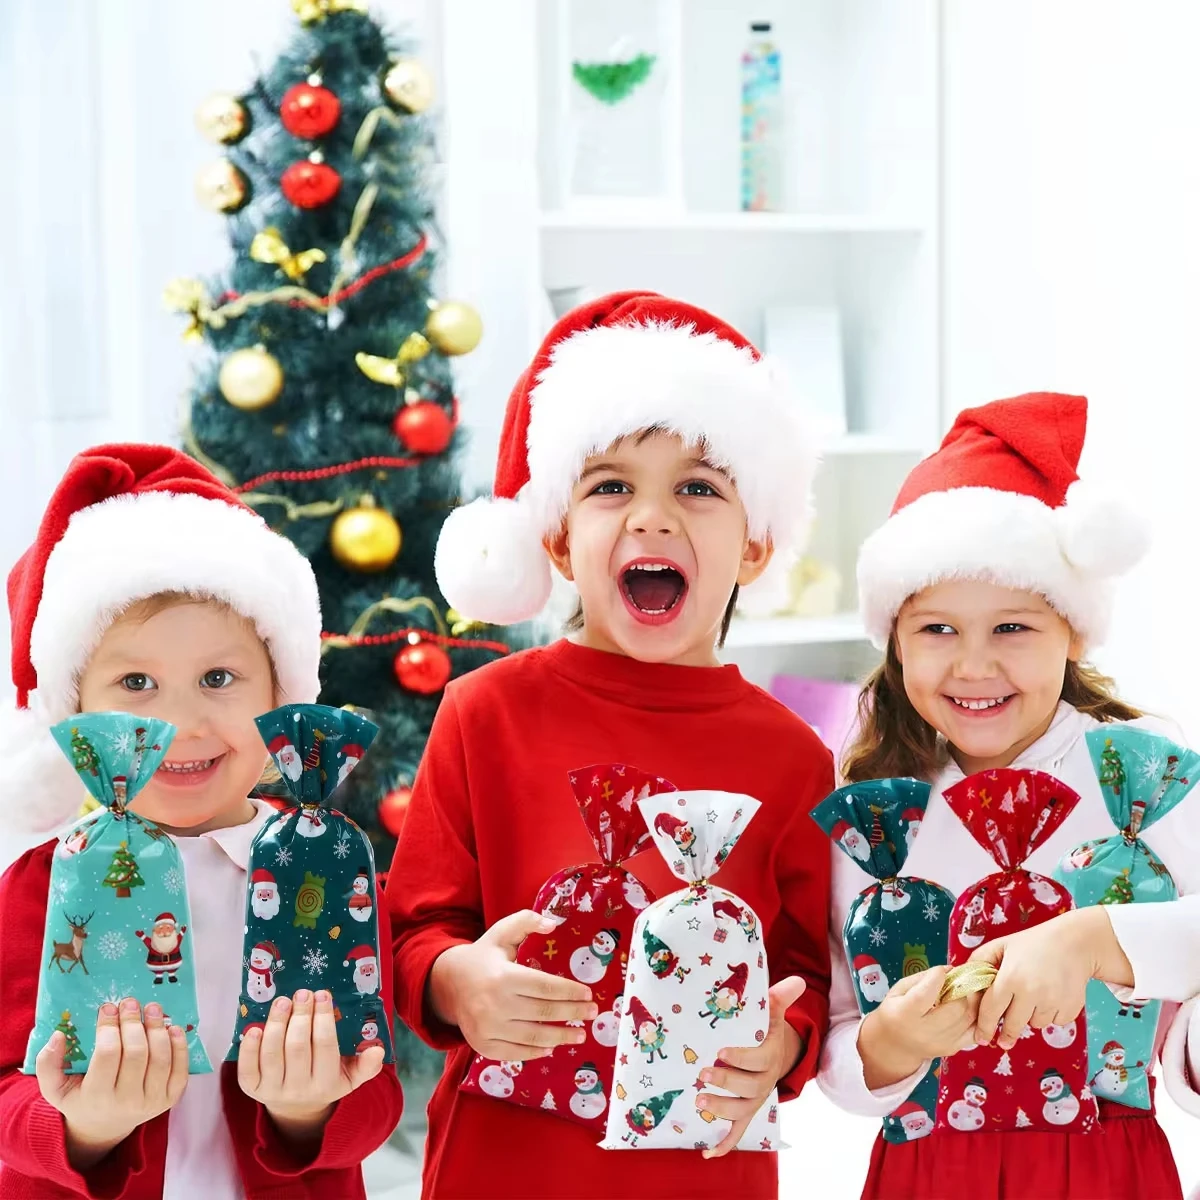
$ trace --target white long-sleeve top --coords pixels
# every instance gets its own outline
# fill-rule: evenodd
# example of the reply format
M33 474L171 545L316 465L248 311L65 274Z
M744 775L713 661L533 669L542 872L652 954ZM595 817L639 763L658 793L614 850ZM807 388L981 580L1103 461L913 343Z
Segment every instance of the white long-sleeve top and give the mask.
M1181 898L1175 902L1105 907L1120 945L1134 971L1133 997L1182 1002L1200 993L1200 786L1140 836L1171 871ZM857 1041L861 1020L842 941L842 930L851 904L874 880L832 842L830 1029L822 1049L818 1085L841 1109L867 1116L885 1116L907 1097L926 1071L928 1063L907 1079L873 1092L866 1087ZM1085 841L1115 834L1089 756L1085 735L1100 722L1061 702L1049 730L1010 766L1048 772L1080 794L1079 803L1059 828L1021 865L1049 877L1066 852ZM958 895L982 878L1000 869L951 810L942 792L965 776L952 759L932 781L928 808L901 874L928 879ZM1184 1107L1200 1116L1200 1004L1193 1002L1180 1009L1177 1003L1163 1004L1154 1047L1162 1056L1167 1091ZM1130 723L1179 741L1177 729L1151 717Z

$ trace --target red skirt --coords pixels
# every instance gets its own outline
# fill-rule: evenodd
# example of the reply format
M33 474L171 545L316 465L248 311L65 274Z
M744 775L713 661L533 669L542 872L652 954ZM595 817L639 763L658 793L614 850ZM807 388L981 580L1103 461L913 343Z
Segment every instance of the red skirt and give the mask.
M867 1200L1053 1200L1183 1200L1181 1184L1168 1141L1153 1113L1100 1101L1101 1128L1087 1135L1043 1132L937 1133L910 1143L890 1144L877 1136L862 1197Z

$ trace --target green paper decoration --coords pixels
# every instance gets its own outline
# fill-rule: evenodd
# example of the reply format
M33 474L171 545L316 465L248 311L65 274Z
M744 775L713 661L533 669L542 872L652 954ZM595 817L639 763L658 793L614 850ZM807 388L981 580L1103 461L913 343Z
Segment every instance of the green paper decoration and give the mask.
M575 79L586 91L601 103L615 105L624 100L648 78L656 60L656 56L643 53L628 62L585 64L575 60L572 65L572 72Z

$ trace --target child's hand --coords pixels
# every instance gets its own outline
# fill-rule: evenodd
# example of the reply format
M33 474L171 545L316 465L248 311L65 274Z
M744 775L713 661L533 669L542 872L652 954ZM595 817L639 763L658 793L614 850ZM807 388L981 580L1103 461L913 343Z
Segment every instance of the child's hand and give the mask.
M546 1056L559 1044L582 1044L587 1036L583 1029L559 1023L592 1021L599 1013L589 988L580 983L516 964L516 950L527 935L536 932L549 933L555 923L528 909L499 920L475 942L452 947L439 956L430 972L429 993L434 1012L446 1023L458 1026L465 1040L480 1055L499 1061L521 1061Z
M36 1076L43 1098L64 1115L69 1159L76 1170L88 1170L142 1124L173 1107L183 1093L188 1080L189 1062L186 1034L182 1028L165 1026L161 1006L153 1003L146 1005L144 1024L138 1001L128 997L119 1005L105 1003L97 1018L95 1048L87 1070L83 1075L67 1075L64 1070L65 1036L56 1031L36 1057Z
M898 979L878 1008L864 1018L859 1032L858 1047L863 1063L866 1086L873 1091L894 1084L914 1073L927 1060L949 1056L976 1043L975 1029L980 1001L978 994L939 1005L938 999L947 969L944 965Z
M758 1046L721 1049L714 1066L700 1072L702 1083L730 1091L733 1096L720 1096L703 1091L696 1099L696 1107L711 1112L717 1117L732 1122L729 1131L717 1146L702 1152L705 1158L719 1157L735 1150L751 1120L776 1087L779 1079L788 1073L798 1060L802 1048L799 1036L786 1019L786 1012L805 990L803 978L793 976L777 983L769 990L770 1020L766 1039Z
M297 1140L319 1134L337 1101L380 1073L385 1055L383 1047L371 1047L360 1054L343 1058L340 1054L332 998L327 990L315 994L303 989L296 992L293 1001L283 996L275 1000L263 1029L247 1030L238 1053L238 1080L243 1091L264 1106L281 1132Z
M1087 983L1093 976L1118 985L1132 985L1132 970L1113 933L1112 926L1102 908L1092 907L1070 911L1042 924L982 945L972 954L971 961L986 961L997 967L997 978L981 999L975 1039L979 1045L989 1044L1004 1021L997 1044L1006 1051L1014 1046L1027 1025L1038 1030L1049 1025L1065 1025L1075 1020L1085 1004Z

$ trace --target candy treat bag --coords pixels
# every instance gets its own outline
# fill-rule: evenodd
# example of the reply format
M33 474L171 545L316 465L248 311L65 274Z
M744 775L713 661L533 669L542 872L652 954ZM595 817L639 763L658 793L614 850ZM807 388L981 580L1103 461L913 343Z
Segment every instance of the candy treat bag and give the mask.
M276 995L291 995L300 988L329 990L333 997L340 1052L348 1057L373 1046L383 1046L387 1063L392 1061L392 1032L382 1006L380 970L390 962L390 946L381 957L375 908L376 886L373 852L367 836L349 817L327 806L331 795L357 765L379 731L370 721L347 710L312 704L284 705L257 719L258 729L290 793L293 805L271 816L256 835L250 852L243 960L245 972L230 1060L236 1059L240 1040L249 1028L263 1025Z
M722 1047L761 1044L768 1030L768 970L758 917L741 899L710 882L760 805L752 797L717 791L666 793L643 800L639 805L659 849L674 874L689 886L654 902L641 913L634 927L617 1047L617 1055L604 1149L703 1149L715 1147L727 1134L730 1123L695 1107L701 1070L713 1066ZM780 1150L777 1098L774 1092L747 1126L738 1150Z
M1055 778L1039 771L1006 768L974 774L943 792L950 808L1001 869L966 889L958 899L950 919L949 962L953 966L966 962L980 944L1039 924L1074 907L1069 891L1049 878L1021 868L1021 863L1058 828L1078 802L1078 795ZM1021 1130L1090 1132L1097 1126L1098 1108L1088 1082L1088 1046L1086 1012L1073 1023L1036 1030L1026 1025L1012 1050L1004 1051L994 1044L962 1050L942 1063L935 1129L962 1132Z
M843 941L860 1012L865 1015L877 1008L897 979L946 962L949 920L956 898L941 886L921 878L898 877L924 816L930 789L928 784L908 777L860 782L837 790L811 810L813 819L857 865L877 880L852 903L843 930ZM904 1103L884 1119L883 1136L888 1142L904 1142L924 1137L933 1131L939 1065L936 1060Z
M71 717L50 731L74 766L85 788L102 805L63 834L52 860L45 934L34 1027L29 1038L23 1073L34 1074L36 1056L56 1030L66 1037L65 1070L76 1075L86 1073L94 1046L96 1016L101 1005L133 996L142 1006L152 1001L161 1004L166 1022L186 1029L191 1074L209 1073L212 1069L200 1038L197 996L189 938L190 920L183 862L172 837L128 808L162 763L176 732L167 722L120 713L90 713Z
M1087 734L1087 743L1108 812L1119 832L1103 839L1086 842L1063 857L1053 876L1070 891L1077 906L1170 901L1178 896L1176 886L1166 866L1138 836L1173 809L1200 779L1200 755L1146 730L1120 725L1106 725ZM1159 1001L1119 1001L1107 984L1093 979L1088 985L1089 1081L1095 1095L1143 1110L1152 1107L1148 1074L1151 1063L1160 1007Z
M499 1062L476 1055L460 1089L480 1093L601 1129L611 1087L628 952L636 916L655 897L620 864L650 847L651 838L636 801L659 793L676 791L669 782L622 764L583 767L570 774L569 781L600 861L566 868L549 878L535 897L533 908L557 922L550 934L530 934L517 950L517 963L589 985L600 1013L587 1030L587 1039L581 1046L557 1046L550 1057L531 1063Z

